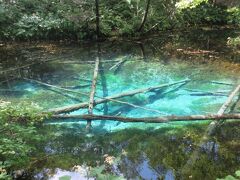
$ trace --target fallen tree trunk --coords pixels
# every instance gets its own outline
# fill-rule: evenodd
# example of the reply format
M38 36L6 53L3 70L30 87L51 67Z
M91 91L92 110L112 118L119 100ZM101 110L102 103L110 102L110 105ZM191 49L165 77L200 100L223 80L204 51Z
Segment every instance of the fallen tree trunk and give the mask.
M64 61L60 62L56 62L56 63L61 64L95 64L95 61ZM121 61L118 59L116 60L106 60L100 62L102 63L112 63Z
M122 60L118 62L110 68L108 69L110 70L114 70L112 69L116 68L115 71L117 71L117 70L127 59L128 58L123 58Z
M189 79L185 80L179 81L173 83L169 83L160 85L147 88L139 89L126 92L119 94L114 95L106 97L101 99L95 100L94 105L100 104L105 102L110 101L114 99L130 96L132 96L136 94L148 92L158 89L169 87L174 85L179 84L186 83L190 81ZM47 112L51 112L55 114L66 113L74 111L79 109L88 107L88 103L84 102L86 103L82 103L71 105L58 108L51 109Z
M89 101L88 108L88 114L91 114L89 115L93 114L94 100L94 98L96 90L97 79L98 75L99 65L99 56L97 56L95 64L95 67L93 77L91 89ZM91 120L89 120L88 119L86 128L89 129L91 128ZM99 54L99 51L98 52Z
M87 96L89 95L87 93L75 91L61 87L57 86L42 82L37 80L25 78L22 78L25 80L39 84L43 86L45 86L51 89L55 89L64 91L68 92L82 95Z
M221 115L217 114L201 115L178 116L174 115L169 116L153 117L146 117L138 118L128 117L118 116L98 115L88 115L90 114L82 115L54 115L49 118L60 119L76 119L80 121L93 120L104 120L119 121L127 123L132 122L136 122L155 123L164 123L178 121L190 121L209 120L219 120L226 119L224 120L233 119L240 119L240 113L236 114L225 114Z
M221 123L221 120L226 120L224 113L227 109L233 100L233 99L240 90L240 85L239 85L234 89L235 90L231 92L229 96L225 102L221 107L217 113L217 116L221 118L215 119L214 120L216 121L211 122L205 132L197 147L198 149L195 150L192 154L187 162L182 169L182 173L184 174L189 172L191 165L192 167L197 160L199 156L201 149L201 148L209 139L209 135L210 137L213 133L213 132L219 124L220 121ZM235 118L231 118L234 119L238 119L236 116ZM231 119L230 117L229 119Z
M212 92L199 90L193 89L184 88L183 90L185 90L191 92L193 92L189 95L201 96L206 95L221 96L227 96L227 94L220 92Z
M51 90L58 93L61 93L60 89L61 90L66 91L71 93L78 94L86 96L89 96L89 94L84 92L75 91L61 87L45 83L42 82L37 80L25 78L23 78L23 79L39 84L47 87ZM133 107L136 108L142 109L147 111L156 112L160 114L165 114L161 112L160 111L148 108L143 107L130 103L118 100L113 99L106 97L107 98L94 95L97 97L104 100L104 99L106 100L105 102L112 101L112 102L116 102L121 104L125 104ZM86 103L80 103L83 105L78 109L83 108L87 108L88 102L84 102ZM71 97L70 98L75 100L80 101L80 100L73 97L69 95L65 94L63 95L67 96ZM100 102L99 104L104 103L104 102Z
M76 80L79 80L88 82L92 83L92 80L80 77L75 76L71 77Z
M233 86L235 84L223 82L215 81L210 81L210 83L217 84L225 85L229 86Z
M77 103L83 102L81 99L71 94L63 92L59 90L52 89L48 89L51 91L62 96L70 99L75 101Z
M105 71L103 67L101 61L99 65L100 70L99 73L101 81L102 90L102 94L103 98L107 97L108 95L108 91L107 82L105 74ZM108 114L108 104L106 101L103 106L103 114ZM102 124L104 124L103 122Z
M90 84L86 84L84 85L69 86L60 86L61 88L68 89L79 89L89 87L92 85Z
M223 114L227 109L233 100L233 99L240 90L240 85L238 85L233 92L232 92L228 98L219 110L218 113L219 114Z
M231 93L225 102L221 107L217 113L219 115L225 114L224 113L227 109L233 100L236 95L240 90L240 85L238 85ZM213 132L215 129L219 124L219 122L218 121L215 121L211 122L207 129L207 133L206 131L207 134L204 136L208 137L206 136L210 136L214 133Z
M165 114L165 115L167 114L160 111L153 109L145 107L144 107L130 103L118 100L112 99L111 100L111 101L123 104L136 108L141 109L148 111L153 112L160 114Z

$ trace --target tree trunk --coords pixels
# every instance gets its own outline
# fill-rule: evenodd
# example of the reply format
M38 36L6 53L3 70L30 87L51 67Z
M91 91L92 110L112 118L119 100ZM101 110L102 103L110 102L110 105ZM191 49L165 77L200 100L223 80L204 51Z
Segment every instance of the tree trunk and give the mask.
M99 46L98 44L98 50L96 60L95 67L93 75L92 85L90 95L88 109L88 114L91 114L89 115L93 114L94 100L94 98L96 90L97 81L99 66L99 60L100 62L99 55L100 53ZM86 128L89 129L91 128L91 120L89 120L88 119Z
M133 122L155 123L165 123L177 121L189 121L210 120L214 120L218 121L223 119L227 120L234 119L240 119L240 113L236 114L225 114L221 115L217 114L201 115L178 116L173 115L169 116L151 117L144 117L138 118L128 117L118 116L98 115L88 115L90 114L82 115L54 115L51 117L49 118L62 119L76 119L80 121L93 120L103 120L118 121L126 123Z
M99 6L99 0L95 0L95 9L96 23L96 28L97 42L99 40L100 36L100 21Z
M147 0L147 3L145 12L140 26L138 30L138 32L141 32L144 26L147 19L149 9L150 5L150 0Z
M184 174L188 173L191 167L195 165L194 164L197 160L199 156L201 150L200 147L202 147L209 139L209 135L210 137L213 133L213 132L219 124L220 120L224 120L225 119L224 116L225 116L224 113L227 109L233 100L233 99L240 90L240 85L238 85L232 92L227 99L223 105L222 105L217 114L218 117L222 117L218 119L215 119L215 121L211 122L205 132L197 147L198 147L192 154L187 162L182 169L182 174ZM234 118L238 119L237 117ZM239 113L238 115L240 115ZM229 119L231 119L230 117ZM219 121L216 121L217 120Z

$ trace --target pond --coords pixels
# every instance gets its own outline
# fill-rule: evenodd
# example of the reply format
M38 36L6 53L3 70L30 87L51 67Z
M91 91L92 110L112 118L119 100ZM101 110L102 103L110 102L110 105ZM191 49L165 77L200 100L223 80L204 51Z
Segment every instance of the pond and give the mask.
M91 134L86 132L86 122L74 119L58 120L45 121L44 128L39 131L48 137L48 142L39 146L39 153L34 155L38 160L29 167L28 179L159 179L211 179L222 178L228 175L233 175L235 171L240 170L240 124L234 121L223 123L207 141L199 147L200 142L210 122L206 121L186 121L156 124L150 123L126 123L108 120L109 121L98 120L92 122ZM94 114L133 117L151 117L169 115L187 115L216 113L225 101L230 93L240 82L240 50L235 47L227 46L227 37L235 37L240 34L240 30L193 30L189 32L165 33L161 35L154 35L133 41L113 39L109 41L99 43L100 51L100 67L96 90L96 99L134 90L190 79L188 83L118 99L132 104L132 105L111 101L97 105L94 109ZM36 42L34 43L20 43L8 44L0 47L0 99L14 103L25 102L34 103L46 110L89 101L88 95L90 91L95 59L99 55L97 43ZM240 112L240 102L236 101L228 112ZM198 159L189 165L189 160L192 154L199 149ZM87 108L71 112L71 115L88 114ZM55 86L59 88L46 86L46 84ZM65 88L74 92L64 90Z

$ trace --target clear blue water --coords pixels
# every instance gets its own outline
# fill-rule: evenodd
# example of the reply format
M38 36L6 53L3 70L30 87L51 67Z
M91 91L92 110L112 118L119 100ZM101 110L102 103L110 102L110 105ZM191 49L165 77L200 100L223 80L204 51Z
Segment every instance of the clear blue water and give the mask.
M124 101L161 112L159 113L113 102L97 105L94 109L94 114L117 115L132 117L149 117L165 115L183 115L216 113L234 87L240 83L240 78L239 50L225 44L228 35L235 36L239 31L219 31L207 32L203 31L201 36L196 36L196 33L168 35L150 37L142 40L142 44L131 42L109 42L101 43L101 61L127 59L118 69L110 69L117 62L101 63L100 67L96 95L102 97L129 91L177 81L189 78L190 82L179 88L169 88L155 92L143 93L120 99ZM67 176L73 179L81 179L82 174L72 169L76 164L86 171L86 166L91 168L89 177L98 177L98 179L114 178L131 179L178 179L181 175L181 168L185 163L203 134L209 122L196 121L191 123L185 121L160 124L142 123L125 123L113 121L94 121L91 136L85 132L85 122L74 120L53 120L46 122L44 131L53 134L48 143L43 146L40 153L50 155L47 160L36 165L33 178L38 179L52 175L50 179L57 179L62 176ZM2 55L0 59L2 69L0 77L0 99L14 103L25 102L38 104L44 110L89 101L88 97L74 93L70 93L41 85L22 78L33 79L60 87L64 87L79 92L89 93L94 66L90 61L94 61L96 57L96 44L72 44L68 45L53 43L4 45L1 49ZM206 169L210 168L208 179L215 179L233 173L240 168L239 143L238 134L229 139L223 133L232 132L231 128L236 128L235 124L224 125L222 132L218 132L211 142L217 143L217 149L213 154L209 153L211 147L206 146L196 167L188 176L192 176L196 179L204 177ZM118 159L111 164L106 163L105 153ZM81 109L70 114L86 114L88 109ZM220 92L221 96L205 93L207 92ZM228 83L233 85L216 84L212 81ZM209 52L197 54L201 49ZM229 168L223 168L223 164L228 164ZM219 159L214 159L216 153Z

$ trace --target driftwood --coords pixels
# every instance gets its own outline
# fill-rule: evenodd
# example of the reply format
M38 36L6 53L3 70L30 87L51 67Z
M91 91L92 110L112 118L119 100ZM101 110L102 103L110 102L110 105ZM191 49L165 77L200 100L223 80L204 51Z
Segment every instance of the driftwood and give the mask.
M94 105L95 105L110 101L114 99L130 96L136 95L136 94L148 92L153 91L157 89L165 88L179 84L186 83L190 81L189 79L185 80L184 80L171 83L164 84L147 88L139 89L126 92L125 92L118 94L106 97L101 99L95 100ZM62 107L58 108L51 109L48 111L56 114L65 113L71 112L77 110L81 108L85 108L88 107L88 103L78 103L80 104L76 104Z
M229 119L223 117L227 115L225 115L224 114L227 109L233 100L233 99L240 90L240 85L238 85L235 89L235 90L231 92L231 93L225 102L221 107L217 113L217 116L222 118L216 119L214 120L216 121L211 122L205 132L202 138L197 147L202 147L209 139L209 135L210 137L213 133L213 132L219 124L219 121L220 123L222 119L223 120ZM196 162L199 156L200 152L200 148L198 148L198 149L194 151L185 165L182 169L182 172L183 174L189 171L190 167ZM231 117L228 118L230 119L238 119L237 117L231 118ZM229 113L228 116L230 116L231 115ZM239 113L238 115L240 115Z
M97 56L95 64L95 67L93 77L91 90L90 95L88 109L88 114L91 114L89 115L93 114L94 100L94 98L96 90L96 86L98 74L99 66L99 57ZM90 129L91 125L91 121L89 120L88 119L86 128L89 129Z
M234 119L240 119L240 113L236 114L225 114L221 115L217 114L201 115L178 116L173 116L175 115L170 116L152 117L147 117L137 118L118 116L98 115L88 115L90 114L83 115L54 115L49 118L60 119L76 119L80 121L93 120L103 120L118 121L127 123L131 122L135 122L154 123L165 123L177 121L189 121L212 120L216 120L218 121L223 119L227 120Z

